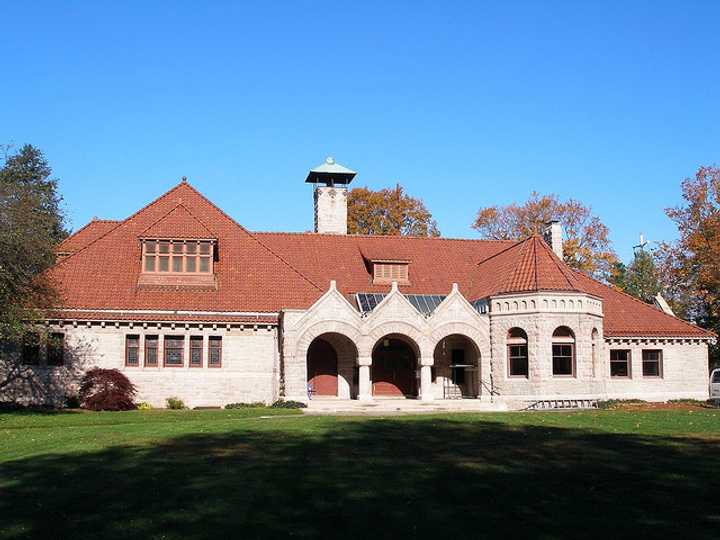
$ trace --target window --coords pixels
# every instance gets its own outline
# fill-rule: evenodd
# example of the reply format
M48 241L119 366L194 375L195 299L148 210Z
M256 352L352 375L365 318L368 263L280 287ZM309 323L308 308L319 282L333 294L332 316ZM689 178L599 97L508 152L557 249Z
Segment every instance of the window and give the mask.
M184 363L184 336L165 336L164 343L164 365L167 367L183 367Z
M47 348L47 366L64 366L64 333L51 333L48 339Z
M208 367L221 367L222 363L222 336L211 336L209 339Z
M125 365L129 367L139 367L140 363L139 353L140 349L140 337L137 335L126 335L125 352Z
M158 336L154 335L149 335L145 337L145 354L144 363L145 367L158 367Z
M147 273L192 274L207 274L212 273L212 262L214 254L214 243L209 240L151 240L147 239L142 241L143 271Z
M715 371L713 375L711 383L712 382L713 384L717 383L720 383L720 371Z
M451 380L453 384L458 385L465 383L465 351L462 349L453 349L451 352Z
M575 340L573 332L567 327L561 326L556 329L553 334L552 352L553 360L553 375L561 377L571 377L575 376Z
M597 329L594 328L591 333L591 348L592 370L592 377L595 378L597 373L598 338L599 334Z
M190 341L190 367L202 367L203 363L203 336L191 336Z
M409 281L408 264L404 263L382 262L384 263L375 262L373 265L373 283L390 283L394 281L407 283Z
M519 328L513 328L508 331L507 341L508 353L508 375L511 377L523 377L527 378L529 374L528 349L528 341L526 332Z
M22 343L21 358L21 362L26 365L39 365L40 361L40 337L38 333L32 332L25 335Z
M658 378L662 377L662 350L642 350L642 369L643 377L653 377Z
M631 373L631 352L628 350L610 350L610 373L612 378L629 378Z

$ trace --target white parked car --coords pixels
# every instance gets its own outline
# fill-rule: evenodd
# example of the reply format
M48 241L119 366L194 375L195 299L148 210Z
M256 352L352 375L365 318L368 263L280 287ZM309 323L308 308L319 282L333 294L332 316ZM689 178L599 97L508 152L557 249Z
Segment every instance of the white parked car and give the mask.
M714 369L710 375L710 382L709 389L710 399L720 401L720 369Z

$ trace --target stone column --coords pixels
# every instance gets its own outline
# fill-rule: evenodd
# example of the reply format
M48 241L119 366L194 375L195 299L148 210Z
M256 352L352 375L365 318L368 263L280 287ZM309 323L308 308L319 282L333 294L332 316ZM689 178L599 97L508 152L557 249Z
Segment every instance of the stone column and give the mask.
M358 400L363 401L373 401L372 392L372 385L370 375L370 369L372 362L372 357L358 357L359 371Z
M420 377L420 399L423 401L432 401L434 398L432 387L432 367L434 360L431 356L430 358L421 358Z

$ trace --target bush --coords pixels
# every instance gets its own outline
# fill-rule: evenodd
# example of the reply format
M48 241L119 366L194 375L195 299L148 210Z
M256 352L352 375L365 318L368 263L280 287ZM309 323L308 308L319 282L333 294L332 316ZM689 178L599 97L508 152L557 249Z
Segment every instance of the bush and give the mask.
M600 401L598 403L598 408L603 409L610 410L623 408L624 406L631 405L639 405L647 403L646 401L637 399L627 399L623 400L615 399L610 399L612 400Z
M295 401L286 401L281 399L274 402L271 406L272 408L287 409L297 409L306 408L307 406L306 404L301 402Z
M254 408L264 408L268 406L263 402L257 402L243 403L237 402L239 403L230 403L225 405L224 409L233 409Z
M70 409L76 409L81 407L80 400L78 396L74 395L68 395L65 399L64 407Z
M79 396L80 405L84 408L97 411L104 410L113 411L130 410L135 409L134 398L136 394L136 388L123 373L116 369L108 369L94 368L85 373L80 385Z
M140 410L151 410L154 408L149 403L145 402L141 402L137 404L137 409Z
M180 398L174 397L170 397L166 399L166 404L168 409L177 410L181 410L187 408L184 403Z

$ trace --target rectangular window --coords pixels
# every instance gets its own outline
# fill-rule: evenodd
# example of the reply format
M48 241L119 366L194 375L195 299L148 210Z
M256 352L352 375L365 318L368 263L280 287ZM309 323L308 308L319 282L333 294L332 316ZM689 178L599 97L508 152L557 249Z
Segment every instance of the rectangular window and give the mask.
M393 281L404 282L408 281L408 263L373 263L373 279L374 283L389 283Z
M53 333L48 337L47 348L47 366L64 366L64 333Z
M611 377L618 378L629 378L631 371L631 354L630 350L610 350L610 365Z
M125 365L129 367L139 367L140 363L139 353L140 349L140 339L139 335L126 335L125 360Z
M184 336L165 336L164 343L164 366L169 367L183 367L184 363Z
M642 350L642 367L643 377L658 378L662 377L662 350Z
M528 358L528 347L524 344L517 345L508 345L509 371L509 375L512 377L528 377L529 373Z
M24 336L22 344L21 356L21 360L24 365L30 365L37 366L40 362L40 335L34 332L30 332Z
M145 367L158 367L158 336L153 335L149 335L145 337L145 356L144 363Z
M191 336L190 341L190 367L202 367L203 363L203 336Z
M209 339L208 367L221 367L222 363L222 336L211 336Z
M209 241L185 240L165 240L161 241L155 240L142 240L143 258L143 272L148 273L195 274L212 272L212 264L214 243Z
M555 343L552 345L553 363L553 376L574 376L574 345L567 343Z

